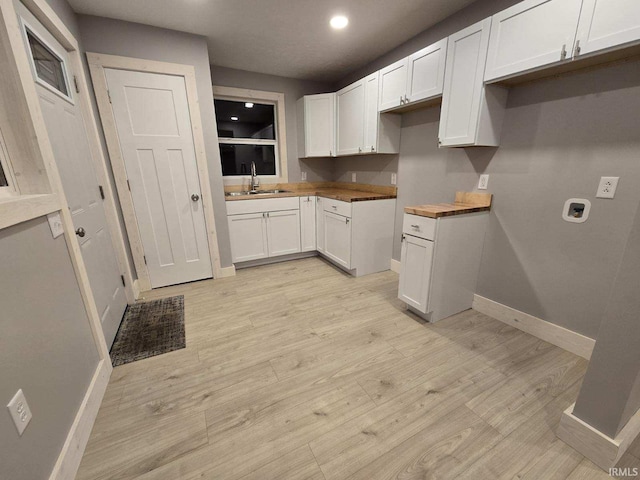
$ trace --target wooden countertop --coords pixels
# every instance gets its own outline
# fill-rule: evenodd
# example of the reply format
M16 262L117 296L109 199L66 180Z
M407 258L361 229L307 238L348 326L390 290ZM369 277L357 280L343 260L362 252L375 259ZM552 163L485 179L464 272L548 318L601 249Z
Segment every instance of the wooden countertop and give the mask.
M405 213L434 218L486 211L490 210L492 199L492 194L465 192L456 192L455 203L443 203L404 207Z
M225 197L226 201L231 201L253 199L278 198L312 196L318 196L348 202L366 201L373 200L392 199L396 199L396 187L379 186L359 184L344 184L329 182L312 184L291 184L265 185L261 189L269 190L276 189L289 190L288 192L272 194L229 196Z

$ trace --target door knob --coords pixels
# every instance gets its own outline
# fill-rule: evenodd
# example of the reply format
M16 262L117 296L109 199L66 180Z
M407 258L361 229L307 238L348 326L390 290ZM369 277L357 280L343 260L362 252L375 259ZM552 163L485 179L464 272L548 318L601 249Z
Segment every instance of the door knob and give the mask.
M84 237L86 234L86 232L84 228L80 227L76 229L75 233L80 237Z
M197 202L200 198L200 196L199 195L194 193L194 194L191 195L191 198L193 202Z

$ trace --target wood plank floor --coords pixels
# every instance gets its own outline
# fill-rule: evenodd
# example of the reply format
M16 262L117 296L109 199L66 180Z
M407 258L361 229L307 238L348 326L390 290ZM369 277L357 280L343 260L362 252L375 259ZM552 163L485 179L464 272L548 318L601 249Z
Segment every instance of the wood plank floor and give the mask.
M472 310L431 325L406 312L396 297L398 277L393 271L353 279L317 257L239 271L236 277L165 288L145 294L145 300L183 293L185 297L187 348L115 368L77 477L82 480L302 479L325 480L362 479L603 479L611 477L557 438L554 433L562 411L576 399L587 361ZM640 467L638 446L623 458L621 466Z

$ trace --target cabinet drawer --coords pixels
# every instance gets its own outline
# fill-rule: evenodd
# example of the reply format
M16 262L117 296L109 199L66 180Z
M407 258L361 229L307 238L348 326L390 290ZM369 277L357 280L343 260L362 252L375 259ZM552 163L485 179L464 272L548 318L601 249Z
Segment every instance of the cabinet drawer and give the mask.
M327 198L323 198L322 201L324 211L331 212L343 216L351 218L352 216L352 204L349 202L345 202Z
M234 215L252 213L259 213L272 211L291 210L299 210L299 197L286 197L282 198L260 198L244 200L226 201L227 215Z
M430 240L435 240L436 223L436 219L409 214L404 214L403 225L403 233Z

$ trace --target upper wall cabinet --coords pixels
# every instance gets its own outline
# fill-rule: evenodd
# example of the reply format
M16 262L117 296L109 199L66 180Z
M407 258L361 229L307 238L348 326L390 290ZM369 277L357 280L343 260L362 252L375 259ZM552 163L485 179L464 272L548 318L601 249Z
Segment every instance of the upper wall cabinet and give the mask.
M570 59L572 55L576 30L583 0L526 0L493 16L492 20L485 80L489 81Z
M606 49L621 47L640 42L640 1L636 0L583 0L583 4L577 32L575 54L584 55Z
M299 99L297 103L298 135L298 141L299 155L301 158L310 157L324 157L335 156L336 149L335 144L335 109L336 97L335 93L327 93L329 94L308 95Z
M399 153L401 118L398 114L378 114L379 71L342 89L336 93L337 116L336 129L336 148L338 156L371 153Z
M379 111L383 112L407 105L422 102L442 95L447 44L447 39L442 40L380 70Z
M494 85L484 85L483 78L486 62L491 19L488 18L450 36L448 43L441 117L439 127L439 141L441 146L457 147L474 146L498 146L501 132L508 92L506 88Z

